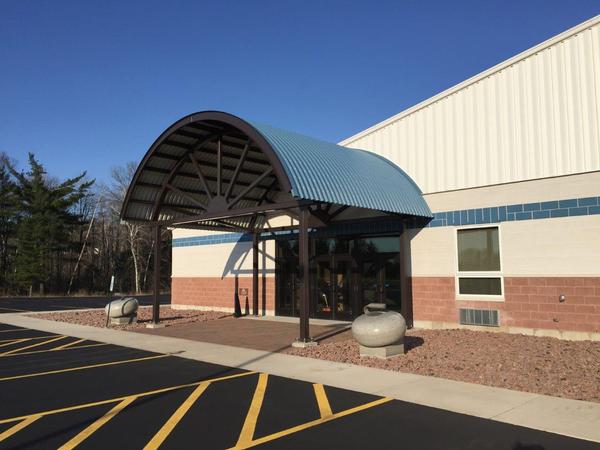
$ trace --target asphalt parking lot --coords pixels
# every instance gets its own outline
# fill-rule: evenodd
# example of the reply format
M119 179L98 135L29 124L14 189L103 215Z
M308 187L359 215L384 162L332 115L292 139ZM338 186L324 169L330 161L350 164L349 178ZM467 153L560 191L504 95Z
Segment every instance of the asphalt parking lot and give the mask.
M108 297L94 296L88 297L24 297L0 298L0 314L5 313L52 311L79 309L104 308L108 301ZM138 299L140 305L151 305L153 302L153 295L130 295ZM160 304L170 304L170 294L165 294L160 297ZM121 297L113 296L113 300Z
M522 450L599 448L594 443L394 400L260 373L249 372L183 358L0 324L0 448L22 449L75 448L177 448L224 449L228 448L347 449L411 448L418 449L501 449Z

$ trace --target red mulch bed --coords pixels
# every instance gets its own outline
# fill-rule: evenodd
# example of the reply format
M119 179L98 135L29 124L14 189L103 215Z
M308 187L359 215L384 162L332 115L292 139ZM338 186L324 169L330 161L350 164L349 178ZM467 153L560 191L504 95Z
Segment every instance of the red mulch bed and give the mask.
M555 338L527 336L523 335L462 330L408 330L406 341L406 354L385 360L369 357L360 358L358 344L352 339L324 344L310 348L292 348L285 353L315 358L430 376L573 399L600 402L600 342L559 340Z
M64 312L57 313L29 314L29 316L44 319L98 327L106 327L106 316L103 308L95 310ZM197 322L204 322L229 316L229 314L220 312L206 311L174 310L169 307L160 307L160 320L166 327L178 324ZM132 330L141 328L145 328L147 324L151 322L152 316L152 307L140 307L138 310L138 319L137 323L126 325L109 325L109 328L125 330Z

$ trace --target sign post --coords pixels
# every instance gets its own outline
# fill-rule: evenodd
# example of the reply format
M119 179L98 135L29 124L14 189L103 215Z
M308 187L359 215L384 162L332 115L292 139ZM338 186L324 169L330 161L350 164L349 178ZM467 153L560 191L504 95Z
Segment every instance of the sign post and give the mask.
M112 301L112 296L114 289L114 284L115 278L114 273L111 277L111 278L108 295L108 308L106 322L106 327L108 327L109 322L111 305Z

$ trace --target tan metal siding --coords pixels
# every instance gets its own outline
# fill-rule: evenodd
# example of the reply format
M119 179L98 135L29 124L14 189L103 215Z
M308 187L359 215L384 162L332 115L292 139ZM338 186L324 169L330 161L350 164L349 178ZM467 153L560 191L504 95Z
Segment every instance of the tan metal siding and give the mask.
M566 32L433 98L342 142L346 146L366 149L383 155L403 168L417 183L425 193L436 192L600 170L600 15L582 25Z

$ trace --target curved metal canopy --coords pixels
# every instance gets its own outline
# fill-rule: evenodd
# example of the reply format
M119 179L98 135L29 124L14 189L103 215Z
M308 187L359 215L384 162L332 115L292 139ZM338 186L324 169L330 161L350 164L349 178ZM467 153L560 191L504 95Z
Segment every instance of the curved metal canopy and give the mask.
M297 207L302 204L328 204L331 208L338 205L337 212L350 207L372 210L406 216L433 217L417 186L405 172L383 157L361 150L351 149L258 123L245 121L225 112L208 111L189 115L178 121L161 134L148 151L141 162L128 189L121 213L121 219L131 221L160 222L176 225L180 220L188 224L201 222L203 227L248 229L260 225L258 213Z

